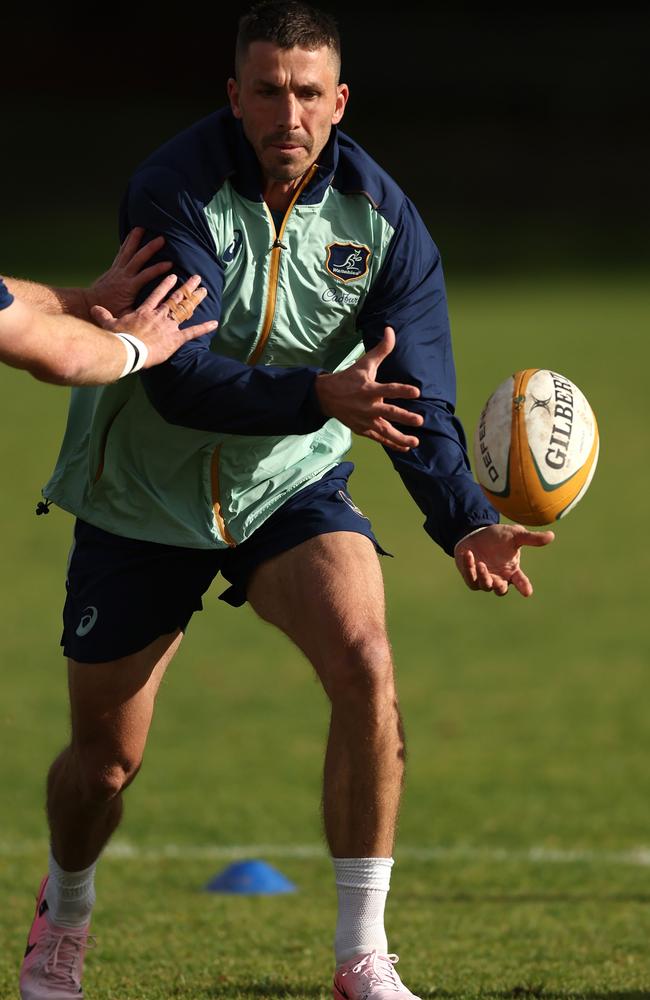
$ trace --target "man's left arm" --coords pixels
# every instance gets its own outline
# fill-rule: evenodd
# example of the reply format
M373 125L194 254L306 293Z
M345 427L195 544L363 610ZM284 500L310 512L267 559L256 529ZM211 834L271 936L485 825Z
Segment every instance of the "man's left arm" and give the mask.
M455 415L456 382L443 275L439 252L410 200L406 199L382 269L360 313L359 324L366 348L374 347L388 325L396 331L396 346L380 367L378 377L381 382L405 381L420 388L420 397L403 405L423 416L423 424L418 430L419 446L404 453L387 452L404 483L425 516L425 530L450 555L455 556L458 569L469 587L506 593L509 582L526 595L530 585L519 566L519 551L522 544L544 544L552 539L552 533L532 533L515 526L498 524L499 517L472 476L462 425Z

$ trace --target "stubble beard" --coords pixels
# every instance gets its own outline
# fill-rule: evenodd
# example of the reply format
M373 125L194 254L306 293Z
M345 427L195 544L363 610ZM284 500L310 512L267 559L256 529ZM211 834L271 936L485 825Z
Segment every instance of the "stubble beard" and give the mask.
M264 140L261 153L271 154L265 164L263 156L260 157L266 175L274 181L282 183L292 182L303 176L314 161L313 155L314 143L313 139L307 135L291 136L277 134ZM295 162L295 157L288 154L284 156L282 151L273 148L273 142L290 142L298 141L305 155L300 158L300 163Z
M295 164L285 164L287 165L277 164L273 165L265 171L267 175L272 181L283 183L294 181L302 177L311 164L309 162L304 166L299 166Z

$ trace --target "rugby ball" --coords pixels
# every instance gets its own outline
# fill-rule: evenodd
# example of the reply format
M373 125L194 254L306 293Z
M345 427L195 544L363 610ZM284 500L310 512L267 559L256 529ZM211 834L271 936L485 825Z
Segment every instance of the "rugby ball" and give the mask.
M576 385L565 377L553 371L533 368L517 372L501 384L488 400L480 416L474 437L475 472L482 489L496 509L511 520L531 526L542 526L564 517L582 498L590 485L598 459L599 437L596 419L587 399Z

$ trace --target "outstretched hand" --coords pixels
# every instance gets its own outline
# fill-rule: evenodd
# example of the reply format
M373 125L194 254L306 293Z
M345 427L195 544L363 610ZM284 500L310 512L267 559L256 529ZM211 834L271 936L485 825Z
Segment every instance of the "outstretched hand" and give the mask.
M520 551L523 546L541 547L551 543L555 537L552 531L531 531L520 525L494 524L485 527L458 542L453 553L457 567L468 587L473 590L483 590L503 597L511 584L525 597L530 597L534 591L529 579L520 567Z
M98 305L117 317L129 310L140 290L158 277L170 271L172 264L169 260L145 267L151 259L162 247L165 241L162 236L155 237L143 247L139 247L145 232L142 227L135 227L130 232L122 244L110 268L102 275L84 292L90 314L92 306Z
M167 275L154 289L138 309L116 318L109 310L97 305L92 307L91 315L96 323L111 332L129 332L141 339L148 349L148 355L144 367L148 368L163 362L187 341L214 331L219 324L215 321L209 321L201 324L180 329L179 324L190 318L196 308L207 295L206 289L200 286L201 276L195 275L165 298L177 281L176 275Z
M420 394L418 387L399 383L381 383L376 381L377 369L395 347L395 333L391 327L386 327L382 341L351 366L343 371L332 374L319 374L316 380L316 391L321 409L327 417L334 417L358 434L365 436L397 451L406 452L419 444L418 438L403 433L393 426L393 422L412 427L421 426L424 417L385 401L389 399L417 399Z

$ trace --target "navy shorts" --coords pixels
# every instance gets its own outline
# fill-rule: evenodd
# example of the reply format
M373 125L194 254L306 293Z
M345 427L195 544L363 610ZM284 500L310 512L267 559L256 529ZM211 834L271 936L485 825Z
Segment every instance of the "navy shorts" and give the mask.
M245 604L248 579L259 564L317 535L344 530L370 537L379 554L386 555L373 534L370 522L356 507L347 492L347 481L354 467L352 463L341 463L319 480L294 494L244 543L229 549L191 549L116 536L80 520L76 522L67 580L67 595L63 613L64 629L61 642L65 655L81 662L106 662L138 652L162 635L185 629L193 613L203 609L202 597L219 571L231 585L219 598L236 607Z

